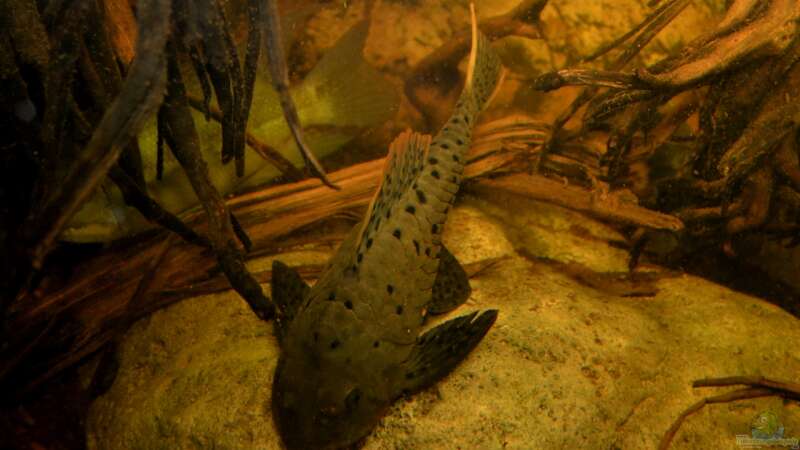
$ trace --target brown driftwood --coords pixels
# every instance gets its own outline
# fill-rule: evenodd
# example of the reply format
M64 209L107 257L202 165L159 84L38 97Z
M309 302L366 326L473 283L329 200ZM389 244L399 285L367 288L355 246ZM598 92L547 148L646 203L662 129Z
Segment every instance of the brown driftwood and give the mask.
M104 13L106 29L110 37L115 54L125 65L129 65L134 57L135 51L134 46L138 30L133 12L127 2L122 2L110 0L103 0L101 2Z
M756 375L757 376L737 376L696 380L692 387L730 387L740 385L747 386L720 394L703 398L683 411L663 436L658 448L662 450L667 450L682 424L688 417L701 409L706 405L717 403L727 403L747 399L762 397L775 396L800 401L800 384L775 380Z
M245 143L265 160L269 162L280 171L287 181L297 181L302 179L303 175L302 171L298 169L287 159L275 149L264 143L251 133L247 131L245 133ZM218 123L222 123L224 119L221 111L214 105L207 105L208 116ZM202 100L187 94L187 99L189 104L193 109L203 112L206 107Z
M610 222L641 226L653 229L676 231L683 229L683 223L676 217L647 209L622 199L615 193L595 193L589 194L585 189L568 185L545 177L525 174L515 174L500 179L483 181L469 189L480 194L488 194L492 190L501 190L533 198L573 209Z
M164 232L155 232L126 242L115 244L101 255L76 268L67 285L46 288L18 299L13 305L14 319L11 325L21 340L11 344L9 355L16 355L30 346L30 342L56 317L70 324L72 328L56 336L63 348L43 365L51 376L54 368L67 367L99 348L114 335L110 327L131 320L125 306L158 253L165 236ZM249 258L276 253L301 243L315 242L320 239L309 231L345 217L347 227L361 217L378 185L385 160L380 159L355 165L331 174L331 181L342 189L332 190L313 179L268 188L239 196L227 201L227 205L249 235L253 245ZM530 158L545 133L518 120L512 126L487 124L479 128L465 173L466 188L489 197L494 190L501 189L575 209L611 221L651 228L679 230L682 223L677 219L630 204L618 203L594 195L588 190L538 175L524 175L530 166ZM179 241L171 247L150 284L150 294L137 301L136 318L184 298L198 294L229 289L227 281L221 277L215 257L206 249ZM199 208L180 216L187 225L203 233L205 216ZM303 267L302 275L313 278L322 267ZM254 273L257 282L269 282L270 272ZM0 365L0 377L14 368L3 361ZM328 233L329 241L341 239L344 232ZM34 373L25 379L45 380L41 373ZM26 358L16 358L14 362L24 366ZM336 242L327 242L329 249ZM486 136L500 136L495 140Z

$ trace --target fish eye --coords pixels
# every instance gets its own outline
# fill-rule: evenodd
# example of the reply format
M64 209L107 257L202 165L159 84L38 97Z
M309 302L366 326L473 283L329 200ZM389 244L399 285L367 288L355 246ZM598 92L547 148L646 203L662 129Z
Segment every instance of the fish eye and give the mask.
M331 423L332 419L331 416L323 411L320 411L320 414L317 416L318 422L321 426L327 426Z
M356 387L351 390L348 394L345 399L345 406L347 411L351 411L357 408L361 398L361 390Z

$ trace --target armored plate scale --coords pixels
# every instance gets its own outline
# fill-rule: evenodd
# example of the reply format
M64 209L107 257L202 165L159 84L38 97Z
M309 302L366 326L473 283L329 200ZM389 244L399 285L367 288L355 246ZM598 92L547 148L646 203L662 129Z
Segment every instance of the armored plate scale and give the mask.
M474 122L502 79L502 66L486 38L478 31L472 11L472 43L465 86L453 114L435 138L406 130L391 143L380 188L371 202L366 216L343 242L317 283L309 288L296 272L279 262L273 264L272 295L278 309L275 329L282 349L273 382L272 405L274 419L287 449L333 449L350 447L368 435L391 404L400 397L430 386L447 374L480 342L496 319L497 310L470 313L444 323L420 335L427 315L447 313L467 300L471 292L468 279L461 265L441 243L441 231L461 180Z

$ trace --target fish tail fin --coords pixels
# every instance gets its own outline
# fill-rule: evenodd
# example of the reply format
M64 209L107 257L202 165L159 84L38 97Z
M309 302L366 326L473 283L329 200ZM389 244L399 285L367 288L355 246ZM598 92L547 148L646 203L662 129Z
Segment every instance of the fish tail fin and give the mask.
M297 93L298 109L301 109L301 122L305 125L322 125L357 128L374 126L394 117L399 103L399 98L396 88L363 59L363 50L369 29L369 20L363 20L354 26L340 38L336 44L326 53L306 78Z
M494 96L505 75L505 71L497 54L492 48L488 38L478 30L475 12L474 3L470 4L472 34L471 47L463 96L468 96L481 111L491 100Z

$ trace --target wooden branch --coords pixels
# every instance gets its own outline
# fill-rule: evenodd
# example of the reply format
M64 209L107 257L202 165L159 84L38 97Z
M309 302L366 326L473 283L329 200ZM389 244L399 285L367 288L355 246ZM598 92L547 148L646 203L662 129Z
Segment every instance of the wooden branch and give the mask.
M86 201L105 177L111 166L115 163L124 147L138 132L145 118L157 107L163 95L165 62L163 52L169 29L168 21L171 4L170 0L154 0L140 3L142 12L139 19L142 24L149 27L150 33L138 35L137 48L142 56L132 63L127 77L119 94L104 114L87 145L69 168L67 177L60 185L58 191L39 214L30 217L26 225L30 243L29 252L30 266L37 270L41 268L44 260L68 221Z
M137 27L134 15L129 3L124 1L102 0L101 2L104 13L104 22L111 39L115 54L126 66L130 64L135 54L134 44L137 37Z
M261 157L277 168L288 181L297 181L304 178L302 171L296 167L277 150L262 142L250 132L245 131L245 140L248 146L256 152ZM201 112L206 112L206 106L210 118L221 124L223 118L222 113L216 105L205 105L203 100L199 99L187 94L186 97L190 106L194 109Z
M692 405L680 414L676 420L670 427L663 437L659 445L659 450L667 450L680 427L687 417L703 408L707 404L732 402L738 400L762 397L775 395L775 392L767 388L742 388L733 391L715 396L705 398Z
M729 387L737 385L744 385L745 387L714 396L704 398L684 410L666 432L659 445L659 450L667 450L680 427L687 417L703 408L707 404L731 402L744 399L772 396L778 396L796 400L800 400L800 384L789 382L778 381L760 376L733 376L720 378L702 379L693 382L693 387Z
M497 189L516 194L522 195L582 212L605 221L640 226L648 228L675 231L680 231L685 227L680 220L673 216L657 212L622 200L618 195L612 192L604 195L596 192L590 194L585 189L568 185L542 176L523 174L515 174L499 179L483 181L477 185L470 186L470 190L479 194L487 195L487 191Z
M201 203L208 222L208 231L207 236L219 264L233 287L250 306L254 313L264 321L273 318L274 307L264 293L262 288L250 274L244 263L244 256L236 244L236 238L247 248L252 245L250 240L229 210L222 196L213 185L205 162L199 149L198 135L185 96L185 89L176 59L177 50L171 41L168 48L169 54L167 93L161 110L164 120L163 128L168 131L165 136L166 141L186 175L197 197ZM231 149L231 154L235 154L238 144ZM236 128L232 132L236 137Z
M22 336L34 336L55 316L76 324L76 329L48 339L60 339L66 350L40 366L62 367L67 357L91 353L114 335L108 331L108 323L118 323L132 313L125 310L125 304L135 291L138 281L157 255L164 231L113 244L105 253L75 268L72 277L67 284L18 298L12 305L14 321L8 325ZM499 189L581 211L605 220L658 229L680 230L683 224L675 218L623 202L613 202L614 194L599 196L586 189L536 175L526 175L533 154L545 135L537 125L515 120L504 124L485 124L478 127L465 172L465 189L490 197ZM234 214L252 239L254 255L275 254L288 247L321 239L308 231L339 218L348 219L341 225L348 225L362 216L378 185L385 160L380 159L352 166L330 174L331 181L342 189L332 190L313 179L270 187L227 200L228 209ZM153 279L154 293L137 302L137 318L188 296L227 289L229 284L220 277L216 260L209 250L181 242L175 243ZM185 223L202 234L207 227L203 209L196 208L180 216ZM4 373L4 363L30 340L22 340L0 354L0 374ZM270 280L269 272L254 273L255 282L264 283ZM303 268L304 276L312 277L320 271L319 267ZM341 239L340 230L333 233Z

